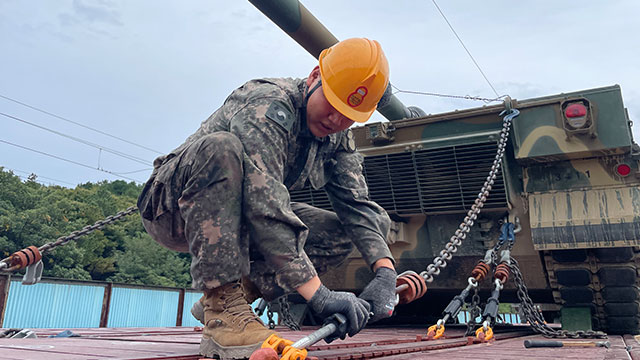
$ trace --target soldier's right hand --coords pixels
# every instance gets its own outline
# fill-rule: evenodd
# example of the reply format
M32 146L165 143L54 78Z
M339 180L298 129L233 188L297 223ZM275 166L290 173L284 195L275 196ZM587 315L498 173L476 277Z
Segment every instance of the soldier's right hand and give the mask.
M346 335L353 336L359 332L367 323L369 319L370 305L368 302L355 296L353 293L332 291L327 288L323 285L320 286L308 303L313 311L321 317L326 318L336 313L344 315L347 319L347 325L340 334L333 334L332 338L339 338L344 339Z

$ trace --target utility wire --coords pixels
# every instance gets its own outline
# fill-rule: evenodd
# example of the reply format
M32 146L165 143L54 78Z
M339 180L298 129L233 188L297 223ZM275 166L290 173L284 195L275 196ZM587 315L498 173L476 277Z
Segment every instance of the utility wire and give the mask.
M32 174L36 175L38 179L41 178L54 181L61 183L64 183L70 185L74 185L72 186L78 185L69 182L57 179L47 177L38 175L33 172L28 172L20 170L3 167L4 169L9 170L13 172L17 172L31 175ZM19 175L18 176L22 178L24 176Z
M146 168L142 169L133 171L123 172L118 172L118 174L129 174L138 173L140 172L153 170L153 168Z
M414 94L421 95L441 97L450 98L462 99L483 101L487 103L492 102L503 101L502 99L508 95L502 95L492 99L488 98L481 97L468 95L453 95L436 93L428 92L417 91L405 90L400 89L391 83L392 88L396 90L392 94L401 93Z
M16 144L0 139L0 142L37 153L60 160L74 164L80 166L87 168L104 172L122 178L133 181L137 183L141 183L141 181L113 172L103 169L99 168L95 168L91 166L82 163L67 159L54 155L44 152Z
M34 181L42 185L48 185L42 181L38 180L39 179L34 180L30 180L29 177L21 175L14 175L16 176L23 181Z
M6 96L0 94L0 98L6 99L7 100L21 105L31 109L48 115L73 124L90 130L101 134L124 142L137 147L162 155L163 153L157 150L152 149L122 138L114 135L109 134L103 131L93 128L58 115L52 113L38 108L27 104Z
M61 186L61 185L51 182L47 182L40 180L40 177L36 178L38 179L33 180L28 177L21 175L14 175L18 177L23 181L25 182L29 181L33 181L44 186L50 186L52 185Z
M473 62L480 72L497 97L499 97L498 93L481 68L475 59L467 48L464 43L455 30L449 21L436 2L436 0L431 0L452 31L461 44L464 49L470 57Z
M62 133L45 127L8 114L0 112L0 115L21 122L55 134L87 145L113 154L145 165L149 165L150 161L140 158L112 149L78 138L68 135Z

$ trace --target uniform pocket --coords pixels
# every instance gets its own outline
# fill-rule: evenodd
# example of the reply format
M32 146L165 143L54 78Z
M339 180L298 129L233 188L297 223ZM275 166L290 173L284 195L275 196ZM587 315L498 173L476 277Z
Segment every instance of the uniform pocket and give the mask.
M175 157L163 163L154 173L145 186L140 198L139 207L144 218L150 221L155 220L165 213L177 209L177 205L175 193L179 190L175 183L176 173L176 166L178 162Z

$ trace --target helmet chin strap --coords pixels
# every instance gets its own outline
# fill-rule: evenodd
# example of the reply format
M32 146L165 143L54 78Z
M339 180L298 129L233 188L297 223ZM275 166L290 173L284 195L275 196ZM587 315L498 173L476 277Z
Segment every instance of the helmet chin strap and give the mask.
M322 85L322 81L320 79L317 84L307 92L307 93L304 100L304 106L306 109L306 105L308 101L308 100L313 93L315 91Z
M304 127L307 127L307 104L308 100L315 90L316 91L322 84L320 79L317 84L314 87L307 91L307 93L304 99L302 108L304 121Z

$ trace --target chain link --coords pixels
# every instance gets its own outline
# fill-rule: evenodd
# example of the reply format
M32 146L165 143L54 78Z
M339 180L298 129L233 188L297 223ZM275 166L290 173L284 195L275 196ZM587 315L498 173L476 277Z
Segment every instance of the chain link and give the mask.
M498 149L488 176L479 193L477 198L461 224L450 239L446 246L434 260L433 263L428 265L425 271L420 273L427 283L431 283L435 276L439 275L441 269L447 267L447 262L457 250L457 248L467 236L476 219L488 197L501 166L501 162L507 145L510 127L513 119L519 115L518 109L513 109L503 117L503 124L498 145Z
M495 253L504 245L506 238L501 235L496 243L493 248L494 252L494 256L496 256ZM505 226L506 220L500 220L500 225L501 229L500 230L502 234L502 228Z
M481 315L480 300L477 287L474 288L474 293L472 297L472 301L469 307L469 320L467 323L467 327L465 335L466 336L474 335L475 331L474 328L477 324L475 319Z
M83 229L73 232L67 236L58 238L56 241L48 243L42 246L38 249L40 252L42 254L55 248L58 246L64 245L70 241L75 240L80 237L88 234L94 231L102 228L106 225L113 223L124 217L133 213L139 209L135 206L131 206L125 210L119 212L102 220L98 221L92 225L85 226Z
M59 246L65 245L69 242L94 231L100 229L109 224L113 223L130 214L137 212L138 208L136 206L132 206L124 210L119 212L102 220L98 221L92 225L85 226L83 229L75 231L68 235L61 237L54 241L43 245L38 248L40 254L44 255L44 253L50 251ZM0 265L7 264L11 261L11 257L3 259L0 263Z
M535 332L539 333L546 337L555 338L607 338L607 334L603 332L590 330L586 331L576 331L572 332L565 330L556 330L547 325L540 311L538 311L528 294L528 290L525 284L517 262L512 256L510 259L510 267L517 289L517 295L521 303L521 307L525 317Z
M276 325L275 321L274 320L274 312L273 312L271 307L271 303L268 303L267 308L268 325L269 329L275 329Z
M282 323L286 326L291 330L297 331L301 330L299 326L293 318L290 312L290 306L286 295L279 298L279 306Z

